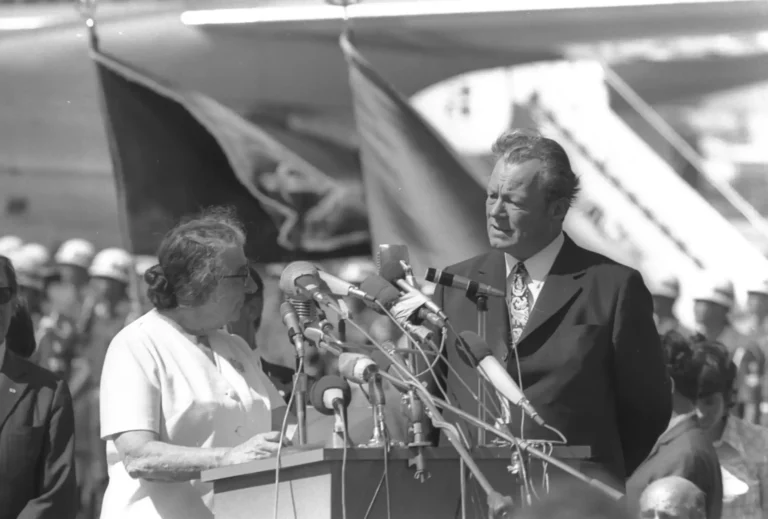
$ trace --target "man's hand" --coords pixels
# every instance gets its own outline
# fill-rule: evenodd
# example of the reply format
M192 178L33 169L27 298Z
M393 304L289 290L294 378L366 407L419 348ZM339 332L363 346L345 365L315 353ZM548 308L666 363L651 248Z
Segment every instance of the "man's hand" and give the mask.
M225 465L232 465L244 463L255 460L262 459L274 456L277 452L280 445L280 431L269 431L271 432L261 433L254 436L245 442L231 449L225 456L223 461ZM283 438L283 445L287 446L292 444L288 438Z

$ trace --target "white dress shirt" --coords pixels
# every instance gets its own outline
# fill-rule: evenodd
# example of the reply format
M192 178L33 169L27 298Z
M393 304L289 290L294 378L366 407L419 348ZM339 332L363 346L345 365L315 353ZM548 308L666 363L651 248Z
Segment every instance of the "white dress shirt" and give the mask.
M554 263L564 243L564 234L561 232L550 244L523 262L528 272L528 278L526 281L533 298L532 307L540 294L545 282ZM506 269L507 280L515 266L520 261L509 254L505 253ZM506 292L508 298L510 295L510 283L506 282Z

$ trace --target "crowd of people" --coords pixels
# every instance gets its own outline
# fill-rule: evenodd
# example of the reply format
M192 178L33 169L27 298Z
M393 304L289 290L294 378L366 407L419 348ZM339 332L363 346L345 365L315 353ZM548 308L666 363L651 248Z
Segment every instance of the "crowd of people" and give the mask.
M211 517L212 486L199 480L203 470L273 456L297 429L287 408L296 355L280 316L279 265L257 265L244 255L245 229L229 210L214 208L178 224L166 234L155 257L136 257L117 247L99 251L82 239L67 240L53 250L9 235L0 239L0 476L11 475L14 485L0 485L0 501L13 517L185 519ZM625 506L583 500L584 517L672 517L684 519L750 519L768 516L768 389L765 376L768 353L768 282L750 288L746 310L737 314L733 284L713 277L694 299L695 324L687 330L674 315L681 288L674 278L643 279L638 272L578 246L562 230L562 222L580 186L559 144L534 133L511 131L501 136L494 149L499 158L489 183L486 210L491 251L448 268L449 273L506 287L506 297L488 301L488 347L517 380L548 427L546 431L517 408L502 407L502 421L515 436L550 441L552 430L593 452L581 466L606 483L626 491ZM447 391L462 409L475 411L476 365L457 357L461 342L450 337L434 373L435 391ZM476 327L475 300L444 287L423 286L460 331ZM398 340L397 326L356 299L348 298L351 318L377 341ZM328 272L357 284L378 271L371 260L329 262ZM312 380L337 371L332 362L310 349L305 370ZM519 515L559 517L555 495ZM351 328L345 340L364 344L367 337Z

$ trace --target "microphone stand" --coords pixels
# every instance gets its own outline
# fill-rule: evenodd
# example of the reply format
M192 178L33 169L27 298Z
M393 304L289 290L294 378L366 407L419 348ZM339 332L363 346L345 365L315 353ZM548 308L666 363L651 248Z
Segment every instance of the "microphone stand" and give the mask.
M487 328L488 296L476 293L478 287L476 283L472 283L466 290L466 296L475 303L477 315L477 334L484 340L486 340ZM482 376L478 376L477 384L478 404L477 417L485 424L488 418L486 413L487 397L486 384ZM477 445L486 445L486 430L478 426L477 435Z
M517 445L528 454L556 467L608 496L615 500L620 500L625 496L620 492L598 480L591 478L561 461L540 451L529 441L515 438L510 434L491 425L480 421L475 417L440 398L433 396L422 386L404 382L403 380L386 372L378 373L400 391L416 390L421 397L431 416L433 407L438 406L453 413L476 426L494 434L512 444ZM473 468L467 464L471 471Z
M297 370L294 376L293 382L294 386L294 398L295 412L297 417L298 445L307 445L307 425L306 420L307 392L308 388L307 377L305 370L305 343L302 336L302 348L297 348L296 359Z

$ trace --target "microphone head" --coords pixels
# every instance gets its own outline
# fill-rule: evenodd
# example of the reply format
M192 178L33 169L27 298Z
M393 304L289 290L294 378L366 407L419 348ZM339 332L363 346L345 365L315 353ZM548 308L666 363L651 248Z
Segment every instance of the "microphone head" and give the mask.
M487 357L493 355L492 351L485 340L480 337L477 333L470 331L464 331L459 334L456 347L460 357L468 364L474 367L482 360ZM470 358L464 358L468 352ZM466 352L462 345L466 347Z
M399 291L390 283L382 277L377 275L372 275L365 279L360 286L361 290L380 302L385 308L389 309L400 297ZM370 308L380 312L380 308L376 305L368 304Z
M372 368L378 370L376 363L369 357L362 354L345 352L340 355L338 359L338 370L342 377L349 379L365 381L366 371Z
M342 378L338 376L329 375L321 378L310 388L309 397L311 405L320 413L326 415L334 415L334 410L326 406L323 398L326 391L330 389L336 389L341 390L343 397L343 404L346 409L349 405L351 400L351 392L349 384Z
M400 279L404 279L406 275L405 271L401 264L397 261L391 261L384 264L383 263L380 272L380 276L389 282L393 284Z
M318 269L311 263L302 261L298 261L288 264L281 274L279 284L280 290L287 295L292 296L302 295L302 292L296 287L296 280L303 276L308 275L318 277Z

